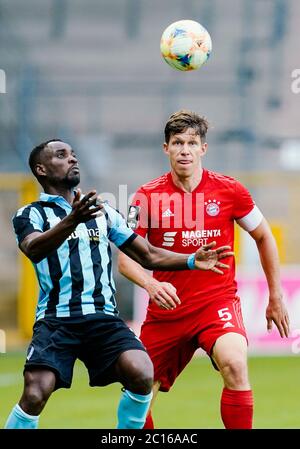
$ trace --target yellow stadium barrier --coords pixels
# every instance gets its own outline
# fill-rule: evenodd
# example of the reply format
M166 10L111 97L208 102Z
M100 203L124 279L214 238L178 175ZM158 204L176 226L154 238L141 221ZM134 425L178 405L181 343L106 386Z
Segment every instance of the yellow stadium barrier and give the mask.
M22 337L29 339L32 335L32 329L34 318L38 292L38 286L33 266L31 262L18 250L18 271L17 302L17 317L18 327ZM2 173L0 177L0 191L9 192L9 191L16 192L18 196L18 204L16 205L16 209L30 203L38 198L39 192L38 184L33 180L31 176L27 176L22 174L4 174Z

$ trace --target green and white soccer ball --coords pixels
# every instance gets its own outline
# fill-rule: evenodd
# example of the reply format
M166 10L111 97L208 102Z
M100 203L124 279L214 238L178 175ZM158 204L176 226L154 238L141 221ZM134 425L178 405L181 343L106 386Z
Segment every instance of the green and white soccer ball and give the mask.
M210 55L212 48L212 43L210 35L206 29L198 22L191 20L180 20L169 25L162 34L160 45L161 54L166 62L172 67L178 70L185 71L189 71L199 69L202 65L206 63Z

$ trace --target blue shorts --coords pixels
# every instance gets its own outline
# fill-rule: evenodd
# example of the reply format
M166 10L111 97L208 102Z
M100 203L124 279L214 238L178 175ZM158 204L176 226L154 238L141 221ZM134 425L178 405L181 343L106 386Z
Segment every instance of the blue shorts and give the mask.
M88 369L90 386L103 386L119 381L114 369L115 362L122 353L132 349L145 351L144 347L133 331L129 329L123 320L116 316L107 315L102 313L97 313L75 318L53 318L41 319L34 324L33 331L33 337L28 349L24 371L39 368L49 369L56 374L56 384L55 389L64 388L70 388L72 381L74 363L78 357Z

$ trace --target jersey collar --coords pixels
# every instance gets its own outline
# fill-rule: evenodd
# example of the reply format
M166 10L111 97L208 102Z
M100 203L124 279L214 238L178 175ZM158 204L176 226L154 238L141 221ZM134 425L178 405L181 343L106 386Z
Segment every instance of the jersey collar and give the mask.
M49 202L53 202L65 209L70 210L72 209L72 206L68 203L64 197L57 195L51 195L44 192L41 192L40 197L40 201Z
M208 173L206 169L203 168L202 175L202 177L199 183L191 193L200 192L202 191L204 186L206 182ZM172 187L175 190L182 193L187 193L174 184L171 172L170 171L167 175L169 182L169 183Z

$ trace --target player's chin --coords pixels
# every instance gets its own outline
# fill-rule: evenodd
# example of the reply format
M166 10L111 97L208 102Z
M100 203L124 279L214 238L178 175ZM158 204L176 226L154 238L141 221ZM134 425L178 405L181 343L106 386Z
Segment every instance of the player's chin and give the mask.
M193 171L193 168L191 164L177 164L176 170L178 174L186 176L188 176L192 175Z
M67 180L69 187L76 187L80 182L80 174L78 173L69 173L67 179Z

